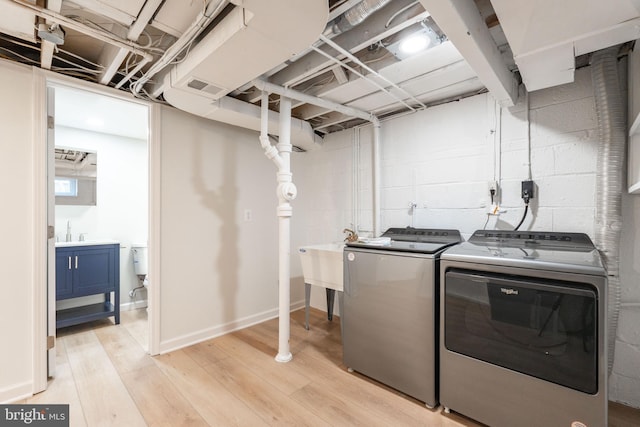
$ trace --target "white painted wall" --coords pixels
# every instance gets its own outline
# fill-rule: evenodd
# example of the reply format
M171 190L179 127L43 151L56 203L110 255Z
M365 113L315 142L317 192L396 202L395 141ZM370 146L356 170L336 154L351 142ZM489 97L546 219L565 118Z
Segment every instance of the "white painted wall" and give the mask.
M278 229L276 213L276 167L264 156L256 133L204 119L163 106L161 117L162 134L161 153L160 224L161 256L160 263L161 289L160 294L161 316L160 347L163 352L215 336L237 328L277 316L278 298ZM292 289L291 302L299 306L304 296L302 289ZM245 211L249 211L250 220L245 219Z
M67 148L77 148L97 152L98 163L97 194L97 206L57 205L55 209L55 220L56 234L61 242L65 240L67 221L71 221L72 239L77 242L80 233L85 233L85 240L113 239L120 242L120 275L121 305L138 307L145 305L146 291L141 289L135 298L129 297L129 291L139 285L133 266L131 247L133 243L146 243L148 231L148 161L147 142L148 141L60 126L56 126L55 133L56 145ZM59 309L89 303L95 296L57 302Z
M256 133L202 119L162 106L159 150L161 179L159 195L162 210L151 213L159 217L161 235L158 244L160 277L159 304L162 308L160 322L160 350L164 352L276 316L278 311L276 184L276 168L263 154ZM45 147L34 138L35 118L41 106L34 103L34 88L41 80L34 78L31 68L0 61L0 127L3 131L0 143L4 155L0 159L0 178L5 185L4 198L7 204L1 217L6 226L3 235L8 244L1 249L5 262L1 263L0 310L0 402L12 402L32 394L34 385L34 306L40 305L35 296L42 284L35 283L40 261L46 260L45 248L36 247L35 241L43 242L45 218L36 218L36 207L44 205L44 201L38 201L34 190L45 183L44 173L34 165L45 165L46 152L36 153L34 146ZM303 289L293 288L291 298L293 307L302 307ZM119 237L114 234L95 236L88 229L89 237ZM250 221L245 221L245 209L250 211ZM42 224L42 229L35 230L35 224ZM96 219L102 222L102 215L95 214ZM77 218L79 228L83 222Z
M0 139L0 148L3 154L0 158L0 180L3 184L3 204L0 216L2 220L4 245L0 246L0 276L2 280L0 287L0 370L0 403L31 394L32 389L33 351L33 332L34 246L34 207L33 192L36 176L34 171L33 110L33 80L30 68L0 61L0 128L2 132Z
M382 230L392 226L406 226L459 229L465 237L484 226L490 201L486 182L500 177L502 215L488 218L487 228L512 229L520 220L524 205L520 197L520 182L528 178L527 111L523 97L514 108L499 110L488 94L476 96L384 122L381 133L381 182ZM531 170L537 193L531 204L533 215L528 216L521 229L553 231L584 232L594 237L595 181L598 136L590 68L577 70L575 83L532 93L530 99ZM353 196L349 193L352 177L353 141L360 139L359 176L361 184L358 196L360 223L366 232L371 229L370 151L371 127L328 135L322 149L293 157L292 171L302 176L297 179L299 197L294 205L297 221L295 238L296 246L336 241L352 216ZM625 195L621 267L623 305L618 333L613 373L610 384L610 399L640 408L640 242L640 197ZM314 288L311 304L325 310L324 293ZM301 276L299 259L292 261L292 271ZM334 181L344 179L344 191L335 191ZM418 204L413 216L409 208L410 201Z

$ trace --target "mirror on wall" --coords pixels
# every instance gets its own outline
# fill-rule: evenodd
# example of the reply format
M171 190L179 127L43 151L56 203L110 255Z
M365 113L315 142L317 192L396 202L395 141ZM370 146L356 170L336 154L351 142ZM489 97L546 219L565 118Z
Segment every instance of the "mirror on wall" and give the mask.
M97 170L97 153L81 149L55 147L55 205L76 205L95 206L97 201L96 192Z

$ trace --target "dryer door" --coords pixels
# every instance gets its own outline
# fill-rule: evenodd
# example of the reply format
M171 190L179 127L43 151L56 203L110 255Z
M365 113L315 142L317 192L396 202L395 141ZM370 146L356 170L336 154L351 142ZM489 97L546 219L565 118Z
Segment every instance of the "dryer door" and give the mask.
M592 285L453 269L445 273L444 330L444 344L447 349L471 357L587 393L594 394L598 391L597 303L596 292Z

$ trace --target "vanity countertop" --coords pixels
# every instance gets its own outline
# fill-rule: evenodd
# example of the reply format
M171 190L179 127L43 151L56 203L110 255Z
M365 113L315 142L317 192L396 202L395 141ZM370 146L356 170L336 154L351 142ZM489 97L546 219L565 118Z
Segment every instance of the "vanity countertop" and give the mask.
M83 241L63 242L56 242L55 245L57 247L65 247L86 246L105 245L118 244L119 242L115 240L107 239L101 239L97 240L87 240Z

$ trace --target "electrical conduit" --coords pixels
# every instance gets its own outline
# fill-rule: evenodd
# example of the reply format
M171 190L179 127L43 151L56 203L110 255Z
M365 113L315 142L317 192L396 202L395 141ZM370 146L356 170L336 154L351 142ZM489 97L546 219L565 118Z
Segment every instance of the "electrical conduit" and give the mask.
M608 276L608 369L610 374L613 367L615 342L620 304L619 246L622 218L621 210L623 181L622 172L625 168L625 155L626 129L624 107L620 88L617 64L618 46L594 52L592 59L592 76L599 135L596 184L597 201L596 206L596 219L595 242L604 259Z

